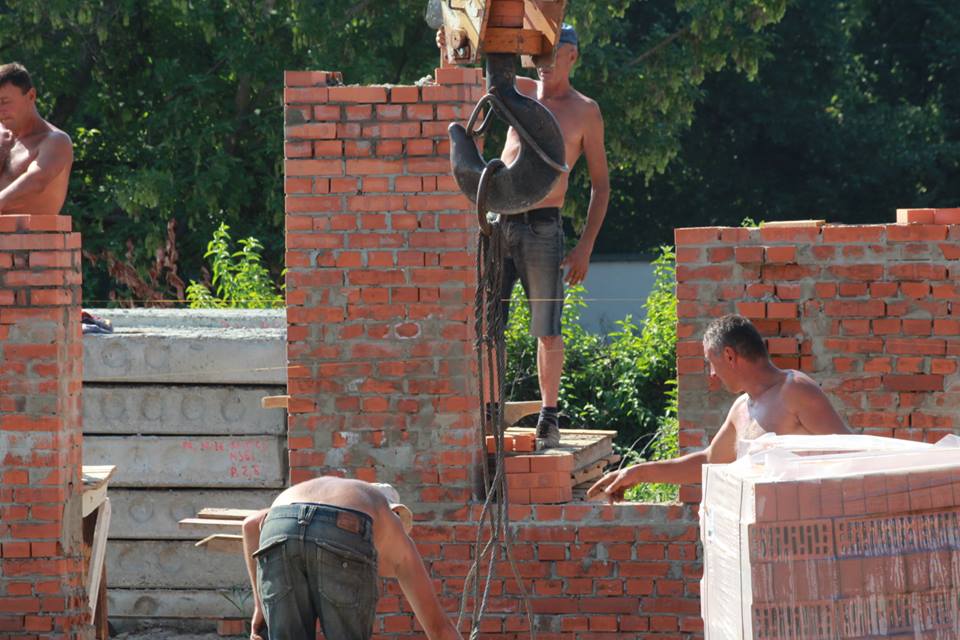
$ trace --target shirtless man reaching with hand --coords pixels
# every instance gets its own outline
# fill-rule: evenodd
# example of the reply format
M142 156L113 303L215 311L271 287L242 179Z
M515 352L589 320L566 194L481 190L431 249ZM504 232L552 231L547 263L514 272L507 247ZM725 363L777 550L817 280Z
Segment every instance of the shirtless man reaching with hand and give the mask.
M36 107L36 90L26 69L18 63L0 64L0 214L58 215L65 201L73 158L73 147L69 136L40 117Z
M784 435L805 434L852 434L816 382L800 371L778 369L770 360L763 339L749 320L738 315L728 315L713 321L708 328L703 339L704 352L710 365L710 375L717 378L729 392L742 394L734 402L723 425L705 450L688 454L675 459L642 463L606 474L588 490L588 497L605 497L609 500L622 499L625 490L637 484L647 482L682 484L701 482L701 465L734 462L752 440L768 432Z

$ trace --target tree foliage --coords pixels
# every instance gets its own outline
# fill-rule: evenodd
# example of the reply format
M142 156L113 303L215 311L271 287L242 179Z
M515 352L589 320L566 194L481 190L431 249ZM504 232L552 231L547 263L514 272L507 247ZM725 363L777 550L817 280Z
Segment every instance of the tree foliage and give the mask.
M240 234L263 239L266 263L275 277L282 267L282 72L286 69L342 70L347 83L410 83L432 72L438 59L433 34L423 19L426 0L0 0L0 60L20 60L33 72L39 86L41 111L75 138L76 160L67 207L85 238L85 299L91 303L108 297L143 297L152 288L167 288L167 298L177 292L172 282L199 277L204 245L222 222ZM629 218L635 203L623 189L635 175L650 176L664 170L681 149L681 136L693 121L703 81L712 73L728 66L751 75L768 47L764 28L779 19L787 0L611 0L569 3L568 19L578 25L584 54L574 82L599 102L607 116L609 150L616 192L613 208ZM177 230L179 274L148 273L153 265L172 263L169 247L171 221ZM580 175L571 198L571 212L586 212L585 177Z

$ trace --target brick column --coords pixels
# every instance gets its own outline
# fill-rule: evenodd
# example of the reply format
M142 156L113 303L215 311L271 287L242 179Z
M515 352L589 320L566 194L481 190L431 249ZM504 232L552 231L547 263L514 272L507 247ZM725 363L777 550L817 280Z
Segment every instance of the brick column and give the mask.
M80 319L81 283L79 234L71 232L71 219L65 216L0 216L0 633L11 633L21 637L89 637L81 544L81 421L80 402L82 355Z
M678 359L682 448L696 449L705 446L725 417L734 397L709 382L700 343L707 323L721 314L736 312L751 318L766 339L775 364L808 372L821 385L850 426L869 434L935 441L960 429L960 377L957 365L960 346L960 232L958 210L901 211L898 224L730 228L716 227L677 229ZM685 487L684 500L698 500L699 491ZM932 224L936 219L955 224Z
M484 455L477 418L478 401L471 334L475 285L475 214L450 177L446 129L451 120L465 120L483 91L477 69L438 69L439 84L416 86L329 86L335 77L328 72L288 72L286 76L287 280L291 482L329 472L395 483L418 517L413 535L446 611L456 616L478 533L477 473ZM646 637L667 640L689 640L701 636L698 599L700 570L695 509L689 505L514 504L509 509L516 540L513 550L542 638L573 640ZM509 640L528 636L524 604L508 566L498 565L482 630L485 638ZM423 637L395 581L386 581L378 607L377 637Z
M334 74L323 72L287 72L285 165L289 386L289 434L291 482L328 472L394 483L404 498L423 510L461 506L473 496L479 461L476 383L471 335L475 271L475 213L450 176L446 128L452 120L465 120L484 91L479 69L438 69L440 83L417 86L329 86Z

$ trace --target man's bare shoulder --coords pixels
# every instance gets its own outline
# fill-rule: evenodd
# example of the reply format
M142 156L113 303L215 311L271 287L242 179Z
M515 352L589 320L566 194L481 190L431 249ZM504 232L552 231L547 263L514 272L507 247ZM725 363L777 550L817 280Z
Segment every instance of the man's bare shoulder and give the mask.
M48 123L49 130L44 139L43 143L58 147L68 146L72 148L72 139L66 132Z
M785 370L787 376L783 386L783 392L786 396L797 395L801 397L809 398L809 394L826 397L823 392L818 383L805 373L797 370Z

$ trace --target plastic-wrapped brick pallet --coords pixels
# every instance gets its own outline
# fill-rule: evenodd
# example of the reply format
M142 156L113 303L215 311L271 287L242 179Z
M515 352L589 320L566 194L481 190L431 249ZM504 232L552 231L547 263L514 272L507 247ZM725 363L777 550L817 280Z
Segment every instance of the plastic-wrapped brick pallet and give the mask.
M704 466L701 530L704 552L702 607L706 640L873 640L879 638L950 640L960 639L960 438L949 436L935 445L867 436L765 436L754 442L749 454L730 465Z

